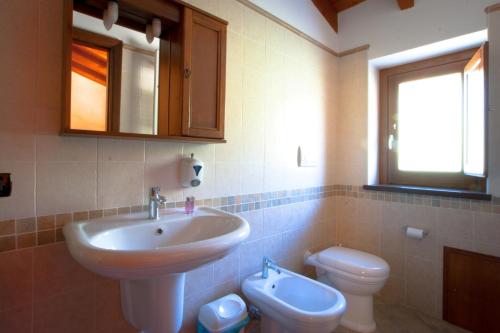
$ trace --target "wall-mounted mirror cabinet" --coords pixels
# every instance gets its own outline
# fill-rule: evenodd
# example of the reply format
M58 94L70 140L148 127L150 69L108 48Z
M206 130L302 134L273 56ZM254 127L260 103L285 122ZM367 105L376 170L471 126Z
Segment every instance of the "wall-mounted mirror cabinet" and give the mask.
M181 140L189 141L224 142L225 67L227 22L178 1L154 0L121 0L115 3L104 0L66 0L65 13L64 50L62 135L92 135Z

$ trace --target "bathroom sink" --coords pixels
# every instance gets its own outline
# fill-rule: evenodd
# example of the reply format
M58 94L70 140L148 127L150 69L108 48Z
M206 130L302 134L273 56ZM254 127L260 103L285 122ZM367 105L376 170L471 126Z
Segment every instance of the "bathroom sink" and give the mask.
M211 208L201 208L191 215L187 215L181 210L171 209L161 213L160 220L156 221L149 220L146 213L140 213L124 215L67 224L64 228L64 235L71 254L81 265L98 274L117 279L138 279L164 275L171 273L183 273L194 269L215 259L221 258L248 237L250 230L248 223L238 216L230 214Z
M241 217L212 208L199 208L194 214L186 215L183 210L173 209L160 211L159 220L148 219L148 214L143 212L109 217L93 220L67 224L63 230L69 250L75 260L88 269L100 275L121 280L122 307L126 319L133 325L145 333L177 332L182 322L182 315L184 292L185 273L212 261L223 257L233 250L248 237L250 230L249 224Z
M240 217L210 208L200 208L192 215L186 215L180 210L168 210L162 213L158 221L149 220L146 213L139 213L127 215L117 216L82 222L70 223L64 227L64 234L71 254L81 265L98 274L113 278L126 279L136 279L153 277L173 273L180 273L192 270L206 263L224 256L245 239L249 234L249 224Z

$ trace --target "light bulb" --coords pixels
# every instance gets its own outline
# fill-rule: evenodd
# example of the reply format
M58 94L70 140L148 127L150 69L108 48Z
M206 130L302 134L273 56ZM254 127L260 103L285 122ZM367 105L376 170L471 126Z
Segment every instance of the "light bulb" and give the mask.
M106 30L110 30L113 24L109 16L108 11L107 9L104 9L103 14L103 23Z
M161 24L161 20L157 18L153 18L152 23L152 32L154 37L159 38L161 34L162 29Z
M154 40L153 29L151 24L148 24L146 27L146 38L148 42L149 43L151 44Z
M109 30L111 29L113 24L117 22L119 15L118 5L117 3L113 1L109 1L108 3L108 7L103 12L103 22L106 29Z

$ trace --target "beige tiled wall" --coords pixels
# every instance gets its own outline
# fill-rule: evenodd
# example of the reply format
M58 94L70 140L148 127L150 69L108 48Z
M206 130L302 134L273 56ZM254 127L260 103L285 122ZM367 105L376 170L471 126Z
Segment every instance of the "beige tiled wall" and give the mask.
M83 333L136 332L124 321L121 311L118 281L100 277L86 270L72 259L64 243L57 243L49 245L0 253L0 331L21 333L26 332L41 332L54 333L79 332ZM185 316L182 332L190 333L195 331L197 311L202 304L231 292L239 292L239 287L243 278L258 271L264 254L276 259L282 266L298 271L303 271L303 254L306 249L321 249L332 245L335 232L335 222L333 218L334 198L328 197L299 203L240 213L251 225L251 235L238 249L222 259L187 273L185 292Z
M0 91L2 103L0 129L0 170L14 174L13 197L0 200L0 220L143 204L151 186L160 185L170 201L180 201L187 195L204 198L317 186L333 182L334 147L325 144L334 135L337 85L337 58L263 16L233 0L201 1L195 4L229 21L226 106L227 144L188 144L165 142L152 142L58 136L60 112L61 17L61 0L51 1L30 0L21 2L9 1L2 3L2 34L12 46L3 51L1 64L4 77ZM206 163L205 181L200 188L183 190L178 181L178 158L192 153ZM317 168L296 168L296 147L304 144L311 146L320 156Z
M244 278L260 270L262 256L266 255L278 261L281 266L300 272L304 271L303 258L306 249L323 249L333 244L335 233L335 220L333 219L334 197L324 199L242 213L241 214L249 223L251 227L251 235L238 250L221 260L188 273L186 279L185 314L183 332L194 332L194 326L199 307L207 302L231 292L239 292L239 286Z
M390 277L380 296L384 301L404 304L436 317L442 317L443 246L447 246L496 256L500 256L500 214L488 211L454 208L434 207L430 204L421 204L398 202L400 200L376 200L348 196L335 198L336 240L342 244L378 255L387 260L391 268ZM423 240L406 238L402 227L406 225L424 229L429 233Z
M0 33L5 47L0 55L1 84L0 89L0 171L14 173L13 197L0 199L0 234L12 233L13 228L25 228L26 234L17 241L30 248L0 253L0 332L133 332L121 315L118 283L91 274L73 261L62 243L34 247L37 229L44 242L46 224L60 223L69 217L65 215L40 220L38 230L32 217L75 212L78 218L85 218L104 209L142 205L150 186L160 185L171 201L180 201L188 194L200 199L335 184L361 185L366 181L367 85L367 54L362 52L338 59L284 28L233 0L199 0L191 2L229 21L228 45L226 117L227 144L211 145L63 137L58 136L60 112L61 16L61 0L0 1ZM500 214L376 200L342 195L242 213L252 226L252 235L236 252L221 260L189 273L187 277L184 332L192 332L196 311L200 305L228 292L237 291L242 278L257 270L263 254L271 255L288 267L302 272L302 256L306 248L320 249L338 240L344 244L380 255L390 262L392 274L381 295L384 299L409 305L436 316L440 315L442 246L446 244L500 256ZM178 185L178 158L192 152L207 165L205 184L197 189L184 190ZM319 165L314 168L296 168L296 148L305 143L318 151ZM401 231L404 223L430 229L429 237L421 242L406 239Z
M182 201L188 194L200 199L327 185L334 183L335 124L338 83L338 61L336 57L234 0L201 0L192 3L229 21L228 34L226 120L227 144L202 144L95 138L64 137L58 136L61 107L60 96L61 82L62 0L0 1L0 35L5 46L0 56L0 172L12 172L14 184L12 197L0 199L0 235L11 234L17 228L26 232L17 237L18 250L0 253L0 332L132 332L121 316L118 283L91 274L73 261L62 242L43 246L61 236L47 229L59 224L72 215L52 215L78 212L72 218L85 219L96 214L116 213L118 207L134 207L145 204L149 187L159 185L170 201ZM218 262L188 273L186 289L186 332L193 332L194 315L199 305L223 293L238 290L241 278L257 270L263 253L270 255L288 267L302 269L302 255L305 248L321 248L334 241L333 198L325 198L243 213L252 225L252 236L238 251ZM178 159L191 153L206 163L204 186L194 189L181 189L178 179ZM297 168L296 163L297 146L306 144L317 152L319 164L313 168ZM12 248L12 237L0 237L0 247Z
M477 202L471 211L471 203L456 201L446 207L435 205L428 196L426 205L402 202L391 202L391 194L388 192L389 202L363 199L351 197L337 198L335 205L335 217L337 225L337 241L347 245L379 255L388 261L391 267L391 276L381 293L382 299L411 306L436 317L442 316L443 246L449 246L491 255L500 256L500 215L497 210L488 208L490 203L480 210ZM368 60L366 52L360 52L349 56L342 57L339 64L340 71L339 106L337 126L337 155L339 161L336 176L339 181L358 186L367 183L367 160L368 116L367 96ZM429 235L421 241L405 238L402 227L408 225L429 230Z

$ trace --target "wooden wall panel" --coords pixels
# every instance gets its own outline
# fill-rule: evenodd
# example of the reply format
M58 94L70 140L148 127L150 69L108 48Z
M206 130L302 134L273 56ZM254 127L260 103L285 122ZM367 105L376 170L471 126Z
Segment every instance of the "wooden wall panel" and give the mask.
M443 300L443 318L451 323L477 333L484 333L499 332L498 318L500 318L500 258L452 248L444 247Z

